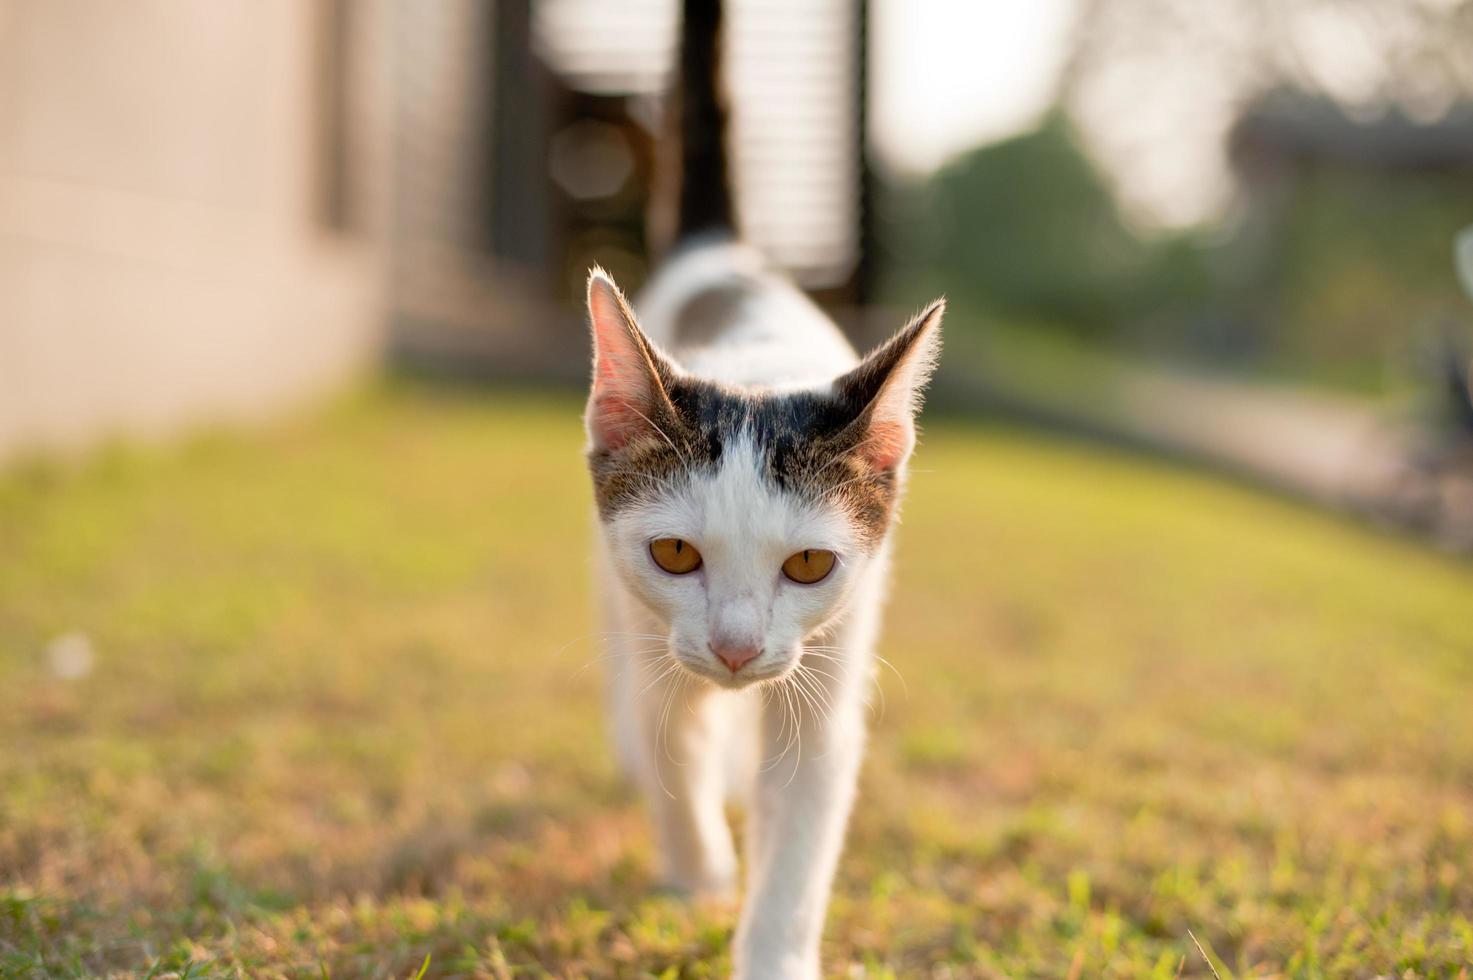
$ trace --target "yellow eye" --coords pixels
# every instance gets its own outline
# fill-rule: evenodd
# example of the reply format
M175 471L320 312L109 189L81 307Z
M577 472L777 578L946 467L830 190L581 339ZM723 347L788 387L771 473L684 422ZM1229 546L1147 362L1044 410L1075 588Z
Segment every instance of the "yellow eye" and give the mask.
M681 539L667 538L654 540L650 545L650 554L654 561L664 570L673 574L683 575L697 570L702 565L702 557L695 547Z
M815 584L824 579L830 573L836 562L836 556L832 551L816 549L805 549L789 557L782 565L782 571L788 579L801 584Z

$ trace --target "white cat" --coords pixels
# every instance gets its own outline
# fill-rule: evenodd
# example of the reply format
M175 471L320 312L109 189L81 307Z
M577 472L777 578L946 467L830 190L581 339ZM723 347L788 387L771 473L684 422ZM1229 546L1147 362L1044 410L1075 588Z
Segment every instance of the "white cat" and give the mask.
M690 894L728 894L736 888L737 860L722 806L729 795L747 802L746 893L733 951L736 976L763 980L818 977L820 936L864 746L864 710L888 568L889 538L915 437L914 415L938 353L942 303L936 302L862 362L832 323L799 290L765 269L759 254L735 241L722 142L726 119L715 86L718 13L712 3L688 3L683 66L684 166L678 244L638 299L639 319L606 273L593 270L587 298L595 347L592 389L587 409L588 451L600 521L600 570L612 653L611 697L620 758L644 789L653 812L664 881Z

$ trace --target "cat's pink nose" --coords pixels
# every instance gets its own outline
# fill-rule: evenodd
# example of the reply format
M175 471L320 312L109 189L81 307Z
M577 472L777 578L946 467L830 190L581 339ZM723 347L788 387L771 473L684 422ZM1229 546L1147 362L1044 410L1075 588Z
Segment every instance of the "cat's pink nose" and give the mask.
M726 665L734 675L742 666L759 656L761 651L758 646L750 644L716 644L711 646L712 651L718 659Z

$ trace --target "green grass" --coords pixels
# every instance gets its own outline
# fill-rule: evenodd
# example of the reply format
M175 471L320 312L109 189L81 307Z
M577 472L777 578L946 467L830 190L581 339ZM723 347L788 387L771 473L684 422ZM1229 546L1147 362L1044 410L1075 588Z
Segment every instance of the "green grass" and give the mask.
M652 844L638 801L617 779L604 738L587 539L592 528L575 401L548 396L475 396L393 386L269 434L209 438L171 452L113 451L80 467L19 465L0 479L0 974L383 976L432 976L721 976L732 911L684 906L651 890ZM1277 500L1176 469L1019 433L936 420L917 458L882 652L905 677L888 673L824 944L826 968L841 976L1209 976L1190 929L1226 976L1467 976L1473 941L1473 569ZM92 641L96 666L79 680L56 677L45 653L55 637L78 631Z

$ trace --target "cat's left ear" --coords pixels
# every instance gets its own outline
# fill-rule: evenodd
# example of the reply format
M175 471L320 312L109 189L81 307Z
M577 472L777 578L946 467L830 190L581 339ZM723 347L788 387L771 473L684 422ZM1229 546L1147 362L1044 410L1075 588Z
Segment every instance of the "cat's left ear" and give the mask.
M617 450L641 434L667 436L659 423L675 415L664 386L675 371L642 332L626 299L607 273L596 266L589 275L587 300L594 350L592 385L585 419L593 447L602 450Z
M940 353L940 328L946 300L938 299L910 321L898 334L866 356L860 365L835 381L835 393L858 412L854 423L857 450L878 470L894 470L905 462L915 445L915 418L921 406L923 392L935 368Z

